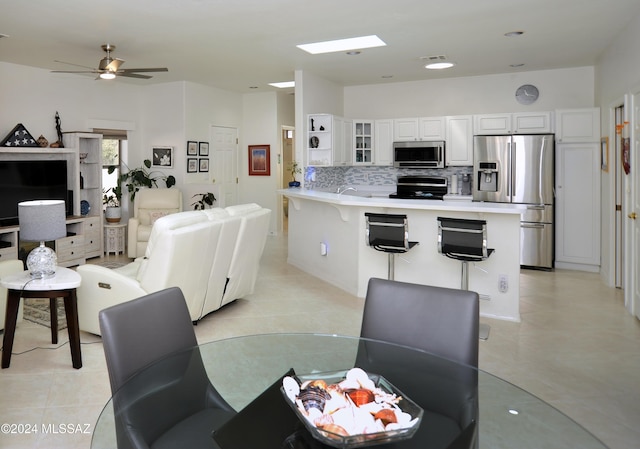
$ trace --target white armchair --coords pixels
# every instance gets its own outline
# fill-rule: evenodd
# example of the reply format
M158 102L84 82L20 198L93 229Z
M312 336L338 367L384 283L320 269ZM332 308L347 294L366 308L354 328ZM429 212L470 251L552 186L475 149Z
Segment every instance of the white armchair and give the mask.
M81 330L100 335L98 316L99 310L166 288L176 286L180 288L184 294L191 317L195 321L200 318L216 247L219 240L222 222L208 220L207 216L199 210L164 216L155 223L145 258L137 259L127 266L114 270L92 264L82 265L76 269L82 278L82 285L77 289L79 325Z
M137 192L133 206L133 217L129 219L128 226L128 257L135 258L144 256L151 232L153 226L156 220L164 216L182 211L182 192L178 189L150 188L152 189L143 189Z
M0 262L0 279L13 274L21 273L24 269L23 262L15 259L13 260L4 260ZM6 310L7 289L0 285L0 330L4 329ZM20 302L18 317L18 322L22 321L23 311L23 301Z

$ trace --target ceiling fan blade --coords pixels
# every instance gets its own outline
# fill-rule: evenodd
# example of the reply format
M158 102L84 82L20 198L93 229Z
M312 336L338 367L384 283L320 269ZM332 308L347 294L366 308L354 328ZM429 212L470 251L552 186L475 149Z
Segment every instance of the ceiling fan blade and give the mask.
M51 71L51 73L100 73L102 72L94 70L86 71L69 71L53 70L55 71Z
M124 73L121 71L120 70L117 74L117 77L121 77L120 76L124 77L128 77L142 79L150 79L153 77L148 75L144 75L133 73Z
M54 62L71 65L75 66L80 67L86 68L92 70L96 70L92 67L87 66L71 63L63 61L55 60L54 61Z
M144 72L168 72L168 68L131 68L127 69L122 69L117 72L119 73L123 73Z

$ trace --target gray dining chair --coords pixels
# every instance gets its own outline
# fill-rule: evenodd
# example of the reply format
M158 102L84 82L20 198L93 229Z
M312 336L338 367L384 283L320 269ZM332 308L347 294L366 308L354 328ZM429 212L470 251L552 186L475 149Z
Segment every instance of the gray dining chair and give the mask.
M479 315L479 295L473 291L445 288L372 278L368 283L361 330L361 337L391 342L420 349L457 362L477 367L479 346L478 337Z
M98 314L113 401L118 449L175 448L216 448L211 437L213 431L236 414L230 405L223 399L210 382L197 346L197 342L184 296L179 288L173 287L104 309ZM153 364L160 369L143 369Z
M424 415L420 429L421 437L432 447L473 449L478 447L477 422L478 411L477 374L479 342L478 337L479 315L479 295L475 292L373 278L368 283L360 336L364 338L360 345L356 359L356 365L370 372L384 371L386 379L402 391L412 391L412 398L424 406ZM406 364L410 357L403 357L400 351L385 351L374 344L368 344L367 339L383 341L410 348L416 348L438 356L427 373L406 375L413 369ZM420 370L421 366L415 366L414 370Z

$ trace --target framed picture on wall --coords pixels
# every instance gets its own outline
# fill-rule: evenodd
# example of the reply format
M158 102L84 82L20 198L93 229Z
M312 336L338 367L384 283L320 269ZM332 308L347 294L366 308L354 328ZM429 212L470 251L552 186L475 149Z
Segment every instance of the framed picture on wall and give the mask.
M209 170L209 158L200 158L199 161L199 172L208 172Z
M199 142L199 156L209 156L209 143L207 142Z
M196 158L188 158L187 161L187 173L194 173L198 172L198 159Z
M187 155L190 156L197 156L198 154L198 142L194 141L188 141L187 144Z
M152 166L166 168L173 168L173 147L153 147L152 154Z
M248 153L249 175L270 176L270 145L249 145L248 147L249 155Z

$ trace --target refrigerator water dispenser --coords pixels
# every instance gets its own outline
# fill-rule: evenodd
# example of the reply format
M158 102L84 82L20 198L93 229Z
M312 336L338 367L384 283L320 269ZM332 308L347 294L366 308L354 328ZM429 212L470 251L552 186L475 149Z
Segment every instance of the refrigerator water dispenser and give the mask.
M478 167L477 180L478 178L478 191L498 192L498 162L479 162Z

